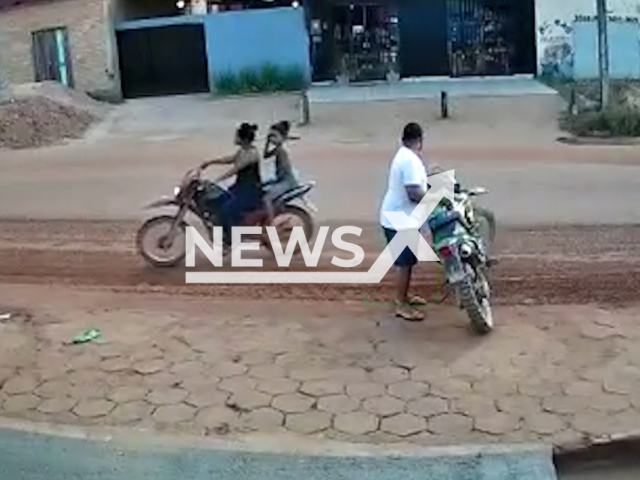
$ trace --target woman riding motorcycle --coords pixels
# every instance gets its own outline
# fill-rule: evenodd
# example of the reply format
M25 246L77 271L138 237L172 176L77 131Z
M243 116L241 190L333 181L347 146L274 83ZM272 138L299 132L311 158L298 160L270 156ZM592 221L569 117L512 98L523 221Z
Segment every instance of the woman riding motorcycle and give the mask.
M261 182L260 165L261 160L259 152L254 143L258 126L244 123L237 130L235 136L235 144L240 148L232 155L204 162L199 168L203 170L212 165L233 164L232 168L215 180L216 184L231 177L236 176L235 184L228 191L230 195L222 202L221 209L220 222L222 223L225 243L230 245L231 239L231 227L240 224L243 213L257 210L263 206L263 191Z

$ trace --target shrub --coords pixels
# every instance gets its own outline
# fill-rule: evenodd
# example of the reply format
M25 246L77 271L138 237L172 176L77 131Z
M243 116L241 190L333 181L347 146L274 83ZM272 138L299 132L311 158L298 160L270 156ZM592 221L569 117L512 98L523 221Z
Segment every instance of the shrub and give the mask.
M220 74L214 78L213 83L216 95L238 95L252 93L258 93L284 91L292 91L301 90L306 87L306 79L305 72L297 66L280 66L270 63L266 63L258 68L248 68L235 72L227 72Z
M616 105L603 112L597 111L588 111L580 113L576 115L566 115L562 120L562 125L565 129L578 136L619 137L635 137L640 136L640 110L629 106L621 105Z

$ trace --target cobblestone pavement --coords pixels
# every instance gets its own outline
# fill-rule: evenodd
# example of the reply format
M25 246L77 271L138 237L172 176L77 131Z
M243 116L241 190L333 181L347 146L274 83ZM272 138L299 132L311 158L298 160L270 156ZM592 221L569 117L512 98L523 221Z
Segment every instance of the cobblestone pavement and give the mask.
M384 305L309 303L224 303L192 298L4 285L0 297L0 310L27 309L0 323L0 411L3 416L30 420L88 425L124 425L214 436L232 436L245 433L289 433L357 442L437 444L539 440L555 443L640 428L640 355L636 347L640 336L640 307L608 309L593 306L501 307L496 309L497 330L487 338L475 338L466 328L464 315L449 307L429 307L430 319L423 325L404 324L389 315ZM88 326L102 329L101 341L77 346L65 343Z

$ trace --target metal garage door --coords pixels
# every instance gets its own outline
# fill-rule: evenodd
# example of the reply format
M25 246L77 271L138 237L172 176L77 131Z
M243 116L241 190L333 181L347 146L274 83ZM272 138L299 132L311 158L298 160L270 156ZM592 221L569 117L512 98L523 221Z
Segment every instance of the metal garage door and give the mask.
M125 98L207 92L209 88L204 29L202 25L179 25L171 26L125 30L117 32L122 89Z

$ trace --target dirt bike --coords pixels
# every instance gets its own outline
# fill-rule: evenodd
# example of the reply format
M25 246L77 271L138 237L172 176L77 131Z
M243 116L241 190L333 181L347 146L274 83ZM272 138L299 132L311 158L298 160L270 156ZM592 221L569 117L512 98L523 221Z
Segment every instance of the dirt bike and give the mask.
M147 209L170 207L177 207L177 212L172 215L159 215L149 219L138 230L136 242L138 251L147 263L155 267L174 267L184 260L186 253L186 228L188 224L187 215L194 214L203 224L212 243L213 227L219 223L219 210L215 207L231 195L220 185L202 178L202 170L198 168L187 171L179 186L174 189L174 196L164 197L147 205ZM316 210L315 206L308 200L307 195L316 185L313 181L295 187L274 199L273 223L265 208L244 215L240 226L276 226L279 239L285 245L296 221L302 227L307 238L312 238L315 228L313 214ZM273 252L271 242L265 228L258 240L262 246ZM228 253L229 247L224 252Z
M458 306L466 311L471 321L472 328L479 334L486 334L493 330L494 323L490 299L490 287L487 277L488 269L496 262L489 259L489 251L495 236L496 227L494 215L490 211L474 206L472 198L489 192L485 188L464 189L456 185L453 202L443 201L434 211L427 220L432 235L434 248L444 267L447 283L455 290Z

